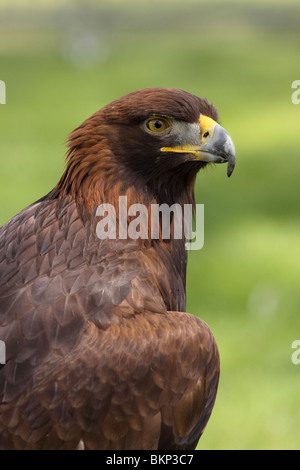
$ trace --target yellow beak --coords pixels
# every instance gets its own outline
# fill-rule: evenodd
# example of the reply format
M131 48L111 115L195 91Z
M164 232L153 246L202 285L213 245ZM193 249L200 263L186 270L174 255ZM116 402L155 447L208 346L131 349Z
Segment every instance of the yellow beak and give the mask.
M228 177L231 176L235 166L236 158L235 146L230 136L227 131L212 119L207 116L201 115L199 121L200 133L198 138L199 142L196 145L187 143L179 146L169 147L162 147L160 151L167 152L183 153L192 155L196 158L192 160L198 161L218 163L228 163L227 172Z

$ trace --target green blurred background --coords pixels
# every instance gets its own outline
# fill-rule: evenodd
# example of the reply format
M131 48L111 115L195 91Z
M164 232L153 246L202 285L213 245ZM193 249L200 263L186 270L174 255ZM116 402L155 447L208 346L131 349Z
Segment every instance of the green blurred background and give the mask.
M196 187L197 203L205 203L205 244L201 251L189 252L187 288L188 311L202 317L211 327L219 345L221 357L221 380L215 409L198 449L299 449L300 409L300 367L291 362L292 342L300 337L300 293L299 289L300 261L299 179L300 171L300 106L292 103L292 82L300 78L299 64L300 5L298 0L222 1L122 0L116 1L2 1L0 5L0 79L6 82L6 105L0 105L0 224L4 223L17 212L52 189L63 171L66 138L70 131L105 104L132 90L155 86L180 88L209 99L218 107L221 123L231 134L237 149L237 166L231 178L227 179L225 166L213 166L198 176Z

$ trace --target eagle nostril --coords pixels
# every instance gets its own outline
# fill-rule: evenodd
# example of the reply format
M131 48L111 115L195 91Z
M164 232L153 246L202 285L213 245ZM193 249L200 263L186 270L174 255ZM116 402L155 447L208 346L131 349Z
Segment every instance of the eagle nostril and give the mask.
M209 131L207 131L203 134L203 138L205 138L209 137Z

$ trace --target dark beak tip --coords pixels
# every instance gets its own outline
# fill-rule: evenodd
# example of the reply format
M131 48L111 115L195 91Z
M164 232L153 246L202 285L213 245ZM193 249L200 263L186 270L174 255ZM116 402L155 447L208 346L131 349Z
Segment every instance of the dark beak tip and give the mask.
M235 162L234 164L230 164L230 162L227 167L227 173L228 179L232 174L233 173L235 166Z

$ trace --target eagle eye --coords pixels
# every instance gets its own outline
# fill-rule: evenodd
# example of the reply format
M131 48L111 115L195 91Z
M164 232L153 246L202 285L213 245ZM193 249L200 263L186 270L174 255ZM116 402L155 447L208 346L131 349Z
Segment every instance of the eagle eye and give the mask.
M171 125L167 118L160 117L153 117L145 121L145 127L148 132L155 134L159 134L165 131L171 127Z

